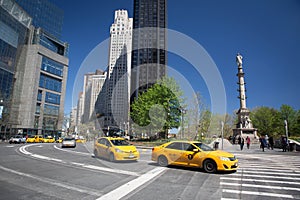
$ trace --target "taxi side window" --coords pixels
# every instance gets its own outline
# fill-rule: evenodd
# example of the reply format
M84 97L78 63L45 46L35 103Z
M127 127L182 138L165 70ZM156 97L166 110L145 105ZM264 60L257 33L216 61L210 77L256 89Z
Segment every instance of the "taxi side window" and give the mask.
M192 150L196 148L192 145L188 143L184 143L183 145L183 149L186 151L194 151Z
M182 143L180 142L175 142L173 143L172 143L167 146L166 147L166 148L178 150L182 150Z
M103 138L99 140L98 143L106 146L106 140Z
M111 147L112 146L110 142L107 140L106 141L106 146Z

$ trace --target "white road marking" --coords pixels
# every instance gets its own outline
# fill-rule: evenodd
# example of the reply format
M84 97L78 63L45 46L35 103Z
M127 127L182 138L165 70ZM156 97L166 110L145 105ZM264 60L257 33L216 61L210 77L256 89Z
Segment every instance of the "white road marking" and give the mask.
M7 145L6 147L10 148L15 146L11 145Z
M101 167L93 165L88 165L80 163L72 162L70 163L74 165L75 165L89 169L97 170L102 171L115 173L129 175L134 176L138 176L141 174L134 172L128 171L116 169Z
M243 173L246 173L244 174L248 173L263 174L277 175L292 176L300 176L300 174L290 173L282 173L273 171L273 170L269 172L263 171L264 172L258 171L253 171L247 170L243 170Z
M98 200L118 200L125 196L136 189L152 179L156 177L165 171L168 168L161 167L157 167L152 170L129 182L106 194L97 199Z
M258 171L262 171L271 170L275 172L295 172L295 170L285 169L281 169L275 168L269 169L269 167L265 167L262 169L261 167L263 166L259 165L260 168L247 168L245 167L238 169L238 172L240 172L244 170L248 170L249 172L249 173L256 173ZM254 172L251 172L249 171L253 171Z
M229 193L242 194L255 195L264 196L273 197L288 198L293 199L295 198L291 195L284 194L272 193L262 192L246 191L235 190L227 189L226 189L221 190L225 193Z
M236 178L224 177L219 178L222 180L240 181L250 181L269 183L278 183L287 184L300 185L300 182L283 181L265 180L252 179L240 178Z
M231 186L242 187L246 187L261 188L280 190L287 190L300 191L300 188L288 187L277 186L269 185L259 185L255 184L235 183L229 182L231 183L225 182L220 182L220 185L227 185L233 187Z
M272 179L278 179L293 180L300 180L300 178L290 177L286 177L290 174L287 174L287 176L276 176L264 175L248 174L242 174L238 173L236 174L232 174L229 176L236 176L251 177L267 178ZM292 176L298 176L296 175L289 175Z
M84 155L91 156L94 154L89 153L74 151L68 150L60 148L55 145L54 144L54 148L58 150L72 153Z
M69 162L69 163L62 160L45 156L31 153L26 150L26 147L37 145L38 144L31 144L29 145L23 146L19 148L20 152L21 152L32 157L44 160L52 161L66 164L70 164L82 167L87 169L91 169L101 171L115 173L127 175L134 176L140 176L140 174L135 172L128 171L116 169L101 167L93 165L84 164L73 162Z
M102 195L102 193L91 191L87 189L82 189L77 186L76 187L61 183L58 182L52 179L49 179L44 177L40 177L33 175L24 173L0 166L0 169L4 171L5 171L21 176L27 177L38 181L52 185L59 187L61 187L70 190L76 191L81 193L90 194L88 195L98 196Z

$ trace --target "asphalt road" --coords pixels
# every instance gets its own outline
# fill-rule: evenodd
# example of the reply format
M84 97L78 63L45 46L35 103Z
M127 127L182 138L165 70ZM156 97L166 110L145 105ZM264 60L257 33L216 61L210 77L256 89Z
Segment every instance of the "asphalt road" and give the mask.
M7 143L0 143L0 199L85 199L112 200L119 199L142 200L169 200L216 199L220 200L235 199L244 199L248 200L257 199L300 199L300 152L295 153L267 150L263 153L258 149L239 151L237 147L234 151L239 160L241 166L236 173L226 173L208 174L199 169L193 169L173 167L163 168L150 160L151 149L139 149L142 157L136 162L120 162L114 163L93 157L92 143L80 144L74 149L61 149L59 144L19 144L11 145Z

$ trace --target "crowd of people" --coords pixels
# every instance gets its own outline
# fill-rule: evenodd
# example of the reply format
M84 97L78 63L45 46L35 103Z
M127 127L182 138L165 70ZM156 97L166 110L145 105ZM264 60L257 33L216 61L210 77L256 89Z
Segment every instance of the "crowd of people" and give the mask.
M232 141L232 144L236 144L240 145L240 150L243 150L244 148L245 142L247 146L247 149L250 149L251 140L249 136L246 136L246 138L240 135L236 136L230 136L230 141ZM263 135L259 137L260 149L261 147L262 151L265 151L266 148L269 149L273 150L274 148L274 140L273 136ZM280 139L281 146L283 150L283 152L286 152L288 147L288 142L287 137L283 136Z

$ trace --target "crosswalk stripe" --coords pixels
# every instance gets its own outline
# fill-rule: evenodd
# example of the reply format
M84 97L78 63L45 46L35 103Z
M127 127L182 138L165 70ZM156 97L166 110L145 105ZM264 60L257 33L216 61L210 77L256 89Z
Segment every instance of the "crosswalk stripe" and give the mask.
M279 190L287 190L300 191L300 188L288 187L277 186L271 185L262 185L252 184L238 183L234 183L220 182L220 185L227 185L233 187L231 186L242 187L247 187L260 188Z
M258 171L265 171L271 169L273 170L271 171L278 172L290 172L288 173L292 172L296 172L295 170L285 169L270 168L268 167L261 168L262 167L261 165L259 166L260 168L251 168L244 167L237 170L238 172L241 171L245 170L257 172Z
M281 176L271 176L263 175L247 174L241 174L237 173L239 174L232 174L229 176L240 176L242 175L244 177L256 177L263 178L278 179L293 180L300 180L300 178L291 177Z
M261 192L247 191L241 190L243 191L238 190L226 189L221 190L225 193L229 193L242 194L257 195L262 196L275 197L288 198L293 199L295 198L291 195L275 193Z
M221 180L225 180L240 181L250 181L257 182L272 183L290 184L291 185L300 185L300 182L283 181L267 180L250 179L242 178L236 178L224 177L220 177Z

